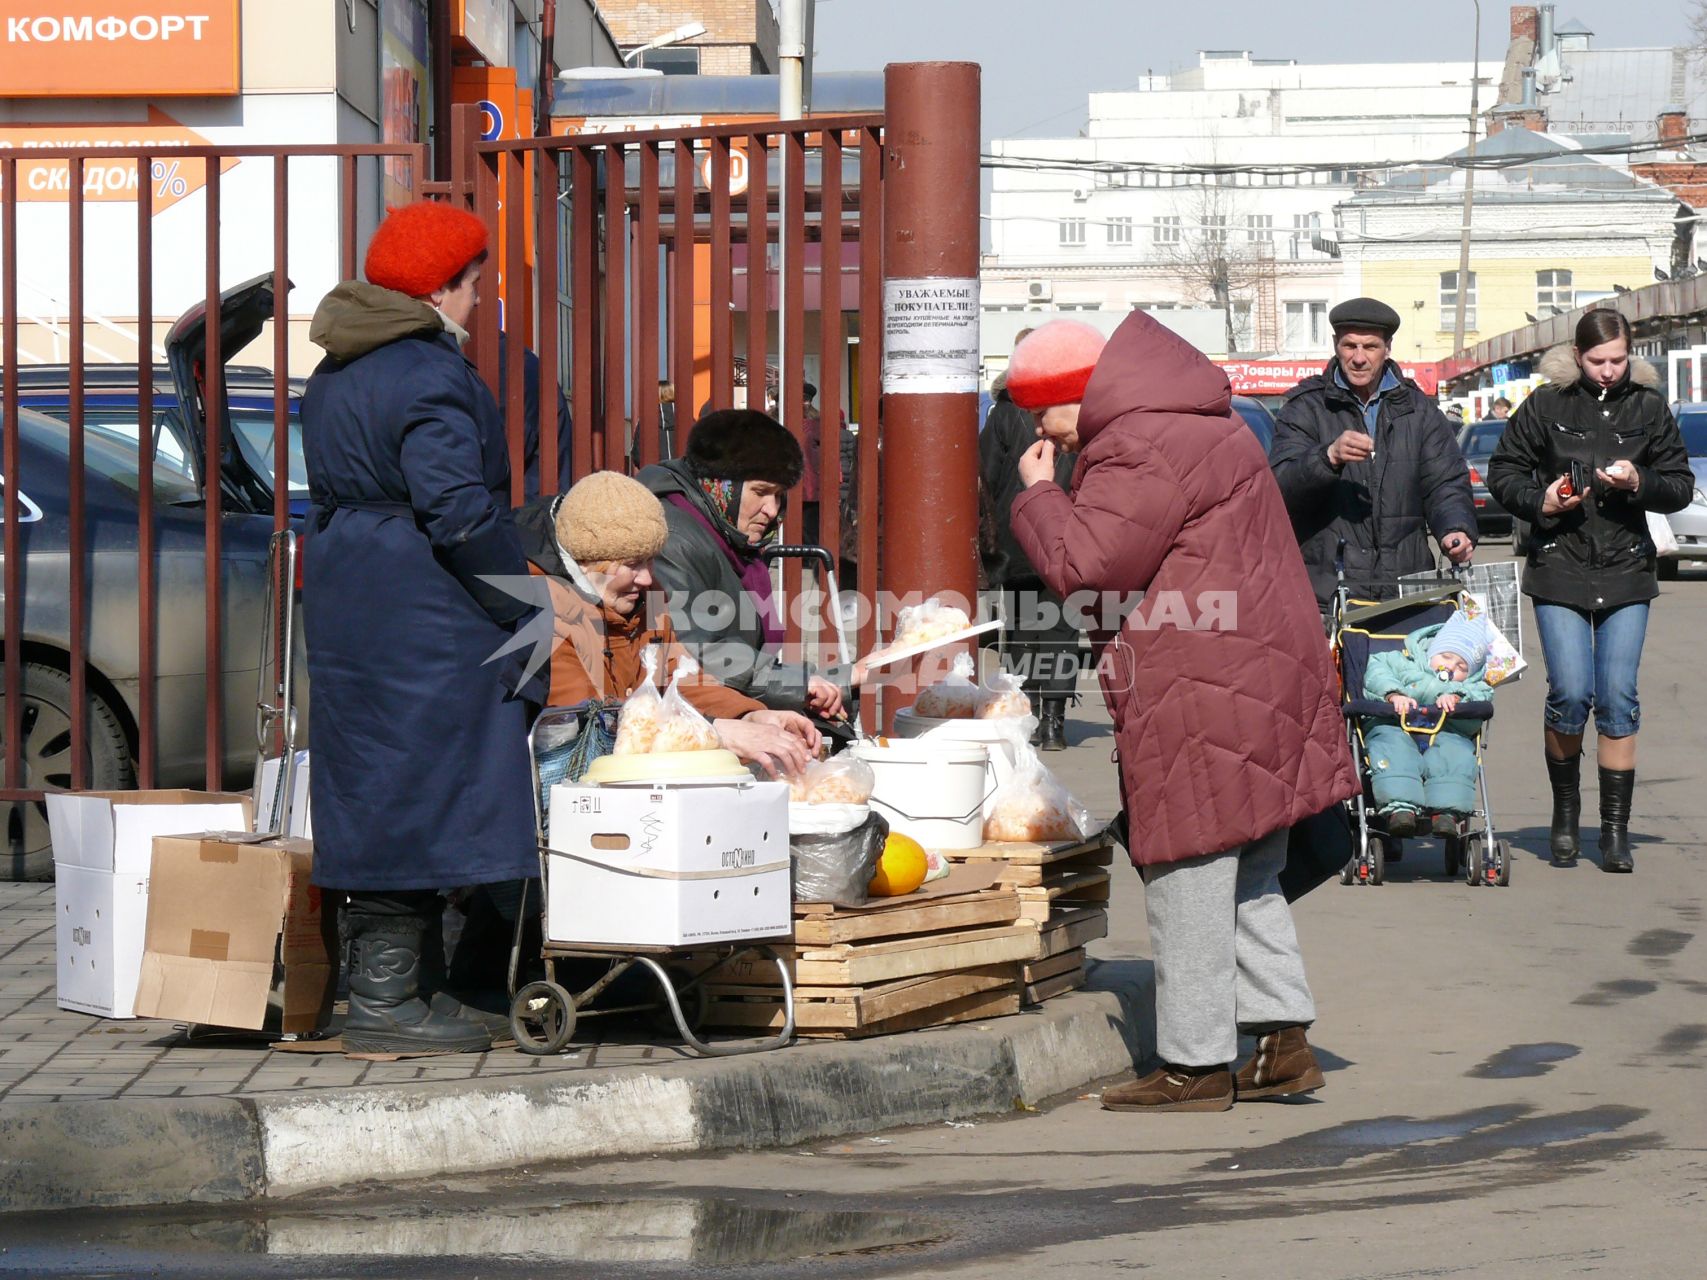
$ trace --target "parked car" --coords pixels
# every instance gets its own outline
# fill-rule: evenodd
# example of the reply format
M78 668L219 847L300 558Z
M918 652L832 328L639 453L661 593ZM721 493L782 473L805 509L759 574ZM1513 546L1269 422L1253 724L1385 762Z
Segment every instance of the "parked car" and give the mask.
M1512 534L1515 549L1522 550L1523 543L1517 539L1518 523L1490 493L1486 484L1488 464L1504 432L1506 420L1489 419L1465 425L1459 432L1458 443L1468 465L1479 535L1484 538L1502 534Z
M1670 580L1678 576L1682 562L1707 560L1707 403L1695 402L1675 406L1675 415L1688 452L1695 479L1695 487L1691 504L1683 510L1667 517L1679 547L1676 556L1662 558L1659 563L1660 577Z
M1276 430L1276 421L1269 409L1261 401L1242 395L1235 395L1232 399L1234 409L1256 435L1266 455L1271 449Z
M60 789L71 782L69 432L64 423L30 410L19 410L19 547L0 546L0 561L15 552L23 557L22 645L24 706L20 744L26 788ZM88 708L87 781L92 789L121 789L134 785L139 722L138 573L139 478L135 445L91 431L85 438L88 617L86 659ZM157 779L163 785L201 785L205 777L205 507L199 487L181 473L163 465L153 473L158 601L155 693ZM221 664L224 705L224 770L234 778L253 763L254 715L271 519L242 511L223 516L221 534ZM43 803L0 803L0 879L43 879L52 874L52 855ZM4 703L0 697L0 736L5 732Z

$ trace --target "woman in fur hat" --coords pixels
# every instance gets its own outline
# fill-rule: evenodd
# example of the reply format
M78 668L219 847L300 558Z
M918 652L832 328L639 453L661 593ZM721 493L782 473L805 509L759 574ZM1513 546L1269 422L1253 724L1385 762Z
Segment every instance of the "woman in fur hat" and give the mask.
M1633 871L1628 834L1635 776L1635 751L1640 712L1636 681L1651 600L1658 595L1655 546L1647 530L1647 514L1679 511L1690 503L1694 482L1684 443L1650 364L1631 355L1631 328L1625 316L1608 308L1586 312L1576 327L1574 347L1558 347L1542 358L1541 373L1551 380L1528 397L1512 418L1488 467L1489 491L1514 517L1530 523L1523 589L1533 599L1549 680L1544 716L1545 760L1554 798L1549 844L1555 866L1572 866L1579 854L1581 741L1592 709L1597 728L1602 869L1612 873ZM1570 484L1573 465L1587 483Z
M689 435L685 457L646 468L638 478L662 502L669 536L653 570L674 603L672 612L680 637L708 673L772 709L804 712L826 719L841 718L857 674L841 685L803 662L785 662L780 651L785 633L763 552L779 539L787 496L802 480L804 460L800 445L785 425L755 410L719 410L702 416Z

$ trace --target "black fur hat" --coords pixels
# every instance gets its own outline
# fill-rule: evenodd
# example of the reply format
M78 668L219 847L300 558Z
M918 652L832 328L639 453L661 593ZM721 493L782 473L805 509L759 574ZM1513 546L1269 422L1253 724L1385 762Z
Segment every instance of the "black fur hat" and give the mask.
M763 481L791 489L800 482L805 468L801 447L786 426L760 411L728 408L709 413L698 421L689 435L685 457L692 470L706 478L739 481Z

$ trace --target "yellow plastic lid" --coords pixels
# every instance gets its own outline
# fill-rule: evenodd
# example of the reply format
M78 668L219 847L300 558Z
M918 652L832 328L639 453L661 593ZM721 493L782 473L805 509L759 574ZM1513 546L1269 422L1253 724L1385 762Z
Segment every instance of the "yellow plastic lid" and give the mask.
M752 776L731 750L715 750L603 756L595 760L584 777L585 782L596 785L618 785L679 782L688 783L712 783L751 780Z

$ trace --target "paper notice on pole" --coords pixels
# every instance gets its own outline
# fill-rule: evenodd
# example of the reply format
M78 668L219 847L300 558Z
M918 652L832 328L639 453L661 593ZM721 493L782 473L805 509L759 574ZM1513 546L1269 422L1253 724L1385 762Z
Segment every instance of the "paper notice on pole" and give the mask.
M979 288L977 278L942 278L938 279L895 279L884 282L884 323L883 390L885 394L975 393L978 389L980 342Z

